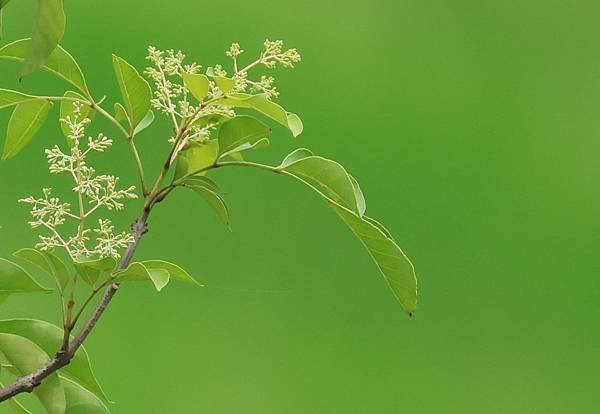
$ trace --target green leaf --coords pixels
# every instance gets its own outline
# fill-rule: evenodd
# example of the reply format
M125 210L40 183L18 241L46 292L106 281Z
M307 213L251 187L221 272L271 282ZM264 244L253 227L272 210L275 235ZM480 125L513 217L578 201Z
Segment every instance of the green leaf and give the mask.
M33 414L28 410L15 398L11 398L9 401L10 404L12 409L15 414Z
M267 94L261 94L253 95L241 93L234 93L216 101L220 104L234 107L245 108L251 108L271 118L287 128L291 131L295 138L302 133L303 125L299 117L295 114L289 113L281 106L269 100Z
M31 101L40 99L38 97L25 94L15 91L3 89L0 89L0 109L16 105L20 103Z
M113 282L118 283L137 281L144 281L151 280L156 289L159 293L168 283L170 279L169 271L158 269L150 269L145 266L145 263L135 262L129 265L127 269L121 270L113 273Z
M66 401L66 414L109 414L110 412L101 399L77 383L69 379L59 375L65 393Z
M353 187L356 203L359 215L359 216L363 216L366 210L366 203L364 195L358 183L354 177L352 175L348 174L349 177Z
M291 163L280 169L306 179L316 182L331 197L356 213L361 215L356 196L354 187L350 177L346 171L341 165L334 161L317 156L308 156Z
M11 364L19 371L21 375L26 375L32 373L38 369L49 360L48 356L41 348L31 341L21 336L5 333L0 333L0 350ZM48 414L64 414L66 407L65 393L63 387L57 374L53 373L44 380L41 385L35 388L34 392L44 407Z
M151 105L150 103L152 92L149 84L138 72L134 67L118 56L113 55L113 64L116 76L124 101L126 111L131 122L131 126L134 130L147 115Z
M224 157L229 156L235 159L244 159L240 153L247 150L252 149L259 149L269 146L270 142L268 138L263 138L253 143L245 143L229 151L222 153L219 157L220 159Z
M221 76L216 76L213 78L218 88L225 94L227 94L231 92L235 86L235 80L233 79Z
M118 265L117 261L111 257L106 257L106 258L91 260L77 261L73 264L84 281L90 285L95 285L102 271L103 272L112 272Z
M47 70L62 78L80 90L85 96L90 97L90 93L81 69L71 55L59 45L54 50L48 57L43 67ZM0 49L0 59L10 59L19 61L23 61L28 52L31 39L21 39L6 45Z
M60 118L65 120L68 116L73 121L75 114L74 112L75 102L68 100L62 100L60 106ZM95 112L89 105L81 104L80 109L80 119L86 118L93 119ZM66 97L80 99L86 101L85 97L78 93L73 91L68 91L63 95ZM66 138L71 132L69 126L64 122L60 122L61 130ZM68 140L69 145L73 145L73 141Z
M25 145L29 142L42 126L46 119L49 112L53 105L52 102L41 100L35 100L18 104L14 110L9 121L6 140L2 157L5 160L11 158L21 151Z
M155 116L153 111L149 110L146 115L136 127L135 127L133 135L136 136L148 127L154 122Z
M205 116L201 117L194 121L192 125L199 127L203 127L207 125L217 126L222 124L232 118L221 114L210 114Z
M114 104L115 115L115 119L120 122L128 121L126 122L130 124L129 118L125 109L122 104L121 104L117 102L117 103Z
M278 168L282 169L295 162L301 159L309 157L313 155L313 153L309 150L305 148L300 148L293 151L293 152L286 156Z
M174 179L177 180L188 176L197 174L201 170L205 169L215 164L218 157L219 145L217 140L213 139L203 144L195 144L186 150L181 152L178 157Z
M193 74L185 73L182 75L185 86L190 92L198 101L202 101L207 95L209 90L209 81L206 75L200 74Z
M17 335L26 338L42 349L46 354L50 355L57 351L61 347L63 339L63 329L44 321L27 319L0 320L0 333ZM62 368L60 372L81 385L105 401L109 401L94 375L90 364L90 360L86 348L83 346L78 349L69 364Z
M204 186L208 188L213 191L218 193L220 190L218 186L214 181L209 178L205 176L193 176L185 179L183 182L184 185L197 185Z
M30 248L24 248L13 253L14 256L25 260L37 266L55 278L60 291L62 292L68 283L69 279L69 272L66 266L60 258L49 252L43 252Z
M151 270L164 270L168 272L171 278L186 282L192 283L201 286L192 276L180 267L172 263L161 260L147 260L142 262L145 267Z
M219 155L238 148L241 145L246 143L253 144L266 137L271 131L270 127L262 122L250 116L243 115L237 116L227 121L221 125L218 135L219 147Z
M35 25L28 51L21 71L21 76L23 77L42 67L53 51L55 50L63 36L65 31L66 20L63 8L63 0L39 0Z
M228 208L224 200L220 195L209 188L205 186L193 184L186 184L186 187L190 188L204 199L208 204L216 213L221 220L229 230L231 230L230 223L229 213Z
M38 292L47 293L52 292L52 290L45 288L32 278L32 276L22 268L16 264L5 259L0 258L0 293L12 294L15 293L23 293Z

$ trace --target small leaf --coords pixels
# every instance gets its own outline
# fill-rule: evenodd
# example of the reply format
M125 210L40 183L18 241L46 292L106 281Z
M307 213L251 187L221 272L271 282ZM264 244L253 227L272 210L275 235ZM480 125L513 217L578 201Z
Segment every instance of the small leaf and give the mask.
M221 155L236 148L245 143L253 144L266 137L270 132L269 126L258 120L249 116L242 115L234 117L221 125L218 135L219 147L219 154Z
M126 111L131 122L131 126L134 130L147 115L150 108L150 103L152 92L149 84L138 72L134 67L118 56L113 55L113 64L116 76L124 101Z
M220 191L218 185L214 181L209 178L205 176L200 176L196 176L188 177L183 182L184 185L195 185L204 186L210 189L210 190L218 193Z
M27 319L0 320L0 333L17 335L26 338L42 349L46 354L50 355L57 351L61 347L63 339L63 329L44 321ZM93 373L87 351L84 346L80 347L71 360L70 363L61 369L61 373L74 380L86 388L105 401L108 400Z
M366 210L366 203L364 195L358 183L354 177L352 175L348 174L352 184L354 192L357 207L359 216L363 216Z
M60 118L65 120L68 116L72 120L74 120L75 113L74 112L75 102L68 100L62 100L60 106ZM82 119L86 118L93 119L95 112L89 105L81 104L80 107L80 114L79 118ZM73 91L68 91L63 95L66 97L80 99L86 101L85 97L78 93ZM69 126L64 122L60 122L61 130L66 138L71 132ZM70 140L67 141L71 147L74 143Z
M37 292L48 293L53 291L42 286L36 281L32 277L31 275L18 265L5 259L0 259L0 293L5 293L9 294L18 293L24 293Z
M40 99L38 97L25 94L15 91L3 89L0 89L0 109L16 105L20 103L25 102L31 101Z
M147 260L142 262L146 268L154 270L159 269L164 270L168 272L171 278L186 282L193 283L197 285L202 286L188 273L180 267L172 263L160 260Z
M18 104L13 112L9 121L6 140L2 157L5 160L11 158L23 149L23 148L33 137L43 125L52 106L52 102L41 100L35 100Z
M309 150L304 148L300 148L293 151L293 152L286 156L278 168L282 169L295 162L301 159L309 157L313 155L313 153Z
M21 258L37 266L55 278L60 291L63 291L69 280L69 273L67 268L60 258L49 252L42 252L38 250L30 248L24 248L13 253L14 256Z
M346 170L339 163L317 156L310 156L298 160L280 169L282 170L315 182L324 189L326 193L336 201L339 202L356 213L360 214L353 184Z
M66 401L66 414L110 414L110 412L101 399L77 383L63 376L59 375L65 393Z
M85 96L90 97L90 93L82 72L75 60L68 52L59 45L54 50L47 59L44 64L44 68L49 71L62 78L80 90ZM31 39L21 39L6 45L0 49L0 58L23 61L28 52Z
M215 76L213 79L222 93L227 94L231 92L235 86L235 81L236 80L221 76Z
M202 101L207 95L209 90L209 81L206 75L199 74L195 74L185 73L182 75L185 86L198 101Z
M232 118L221 114L210 114L199 118L193 122L192 126L203 127L209 125L216 126L220 125Z
M133 135L136 136L148 127L153 123L155 118L153 110L149 110L145 117L143 118L139 124L135 127Z
M74 263L75 269L76 267L78 273L82 278L85 282L92 286L96 284L101 272L112 272L117 266L117 262L114 258L110 257L105 258L92 260L78 261Z
M287 128L291 131L295 138L302 133L303 127L301 120L296 114L289 113L281 106L269 100L267 94L261 94L253 95L241 93L234 93L218 100L219 104L235 107L246 108L251 108L271 118Z
M0 333L0 350L11 364L19 371L21 375L26 375L32 373L38 369L49 360L48 355L37 345L24 337L5 333ZM35 388L34 392L44 407L48 414L64 414L66 407L65 393L57 374L53 373L44 380L41 385Z
M23 77L42 67L51 54L57 47L64 34L66 21L65 14L63 8L63 0L39 0L36 21L30 44L28 50L21 72L21 76Z
M8 403L10 403L14 413L17 414L33 414L28 410L15 398L11 398Z
M223 199L219 194L204 186L191 184L187 184L186 187L190 188L204 199L208 204L217 214L223 223L231 230L230 224L229 213L226 203Z
M116 283L120 283L136 281L144 281L151 280L155 287L159 292L168 284L170 277L169 272L164 270L148 269L143 262L134 262L129 265L127 269L121 270L113 273L113 281Z
M127 121L128 125L130 123L129 118L125 109L122 104L121 104L117 102L117 103L114 104L115 114L115 119L120 122L122 122Z
M241 152L251 149L261 149L266 147L271 144L269 138L263 138L253 143L245 143L229 151L222 153L219 158L224 158L222 157L230 156L235 159L242 158Z
M186 150L181 152L178 157L174 179L177 180L188 176L197 174L202 170L214 165L218 157L219 145L218 140L213 139L203 144L195 144Z

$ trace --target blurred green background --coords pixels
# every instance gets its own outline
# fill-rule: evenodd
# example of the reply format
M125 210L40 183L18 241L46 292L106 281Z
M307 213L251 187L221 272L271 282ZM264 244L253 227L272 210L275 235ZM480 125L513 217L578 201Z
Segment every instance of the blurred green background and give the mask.
M142 69L147 45L181 49L204 66L226 61L223 51L238 40L249 57L258 51L264 38L281 39L302 52L303 62L294 70L277 71L282 105L302 116L306 132L296 140L277 127L270 148L248 158L276 162L292 149L303 145L343 163L360 182L367 197L368 212L385 223L414 262L419 276L420 303L414 319L406 318L362 246L318 197L295 182L259 171L230 169L212 175L226 192L235 231L228 233L201 200L182 191L156 210L137 257L162 258L182 265L207 285L202 289L174 283L158 295L146 284L124 287L87 343L98 377L115 403L114 413L541 413L592 412L598 408L599 294L600 193L598 189L600 140L600 5L595 1L318 1L278 2L265 0L217 2L137 0L67 1L68 28L63 43L79 61L96 96L107 95L109 105L119 96L109 57L114 51ZM66 188L61 178L47 175L43 149L62 140L57 122L50 122L31 146L14 159L0 164L0 254L4 257L36 240L26 223L29 211L15 201L45 186ZM58 321L54 296L11 297L0 309L1 318L24 316ZM1 87L40 93L62 93L65 84L42 72L17 83L18 64L0 62ZM30 34L35 2L13 2L6 8L5 41ZM121 140L99 161L100 170L120 173L125 183L133 183L135 175L126 146ZM166 148L167 124L162 123L158 132L142 134L138 140L148 168L156 170ZM116 219L124 228L135 216L139 202ZM110 126L98 120L92 129L118 136ZM2 111L0 125L6 125L10 112Z

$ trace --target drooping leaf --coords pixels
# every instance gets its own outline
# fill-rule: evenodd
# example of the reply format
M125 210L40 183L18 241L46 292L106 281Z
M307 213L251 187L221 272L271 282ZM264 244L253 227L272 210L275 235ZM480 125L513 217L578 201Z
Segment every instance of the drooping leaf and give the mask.
M21 336L5 333L0 333L0 350L11 364L23 375L30 374L38 369L49 360L48 355L41 348L31 341ZM38 398L48 414L65 414L66 403L64 390L57 373L53 373L44 380L41 385L35 388L34 393Z
M172 263L161 260L147 260L142 262L146 268L153 270L164 270L168 272L171 278L186 282L193 283L197 285L201 286L191 275L179 266Z
M193 175L204 169L214 165L218 157L219 148L219 144L217 140L213 139L203 144L195 144L186 150L181 152L178 158L174 178L177 180L190 175Z
M188 177L183 182L184 185L199 185L204 186L208 188L213 191L218 193L220 190L217 184L211 179L205 176L200 176L196 176Z
M117 261L111 257L108 257L100 259L77 261L73 264L84 281L90 285L95 285L102 271L103 272L112 272L117 266Z
M60 118L65 120L68 116L72 120L74 120L75 113L74 112L75 102L68 100L62 100L60 106ZM80 119L86 118L93 119L95 112L89 105L80 104ZM63 95L66 97L78 99L85 101L85 97L78 93L73 91L68 91ZM61 130L66 138L71 132L69 126L64 122L60 122ZM73 144L72 140L68 140L69 145Z
M87 98L91 96L82 72L80 68L72 56L64 49L59 44L48 57L43 67L47 70L62 78L80 90ZM19 61L23 61L28 52L31 39L21 39L6 45L0 49L0 59L10 59Z
M3 152L2 159L6 160L14 156L23 149L23 148L33 137L43 125L52 106L52 102L44 100L34 100L21 103L17 105L12 114L8 124L7 135Z
M227 94L231 92L235 86L235 80L233 79L222 76L216 76L213 78L218 88L225 94Z
M13 253L14 256L26 260L42 269L55 278L60 291L63 291L69 280L69 273L67 267L61 259L49 252L44 252L30 248L24 248Z
M59 375L65 393L66 401L66 414L110 414L109 410L102 400L88 390L77 383L63 376Z
M291 163L280 169L282 170L315 182L326 191L327 194L336 201L360 215L361 214L358 205L354 187L349 175L341 165L334 161L317 156L308 156Z
M125 122L125 120L128 124L130 123L129 118L125 109L122 104L121 104L117 102L117 103L114 104L115 114L115 119L120 122Z
M16 105L20 103L25 102L31 101L40 99L38 97L25 94L15 91L3 89L0 89L0 109Z
M39 284L31 275L18 265L5 259L0 258L0 293L12 294L15 293L24 293L37 292L48 293L52 291Z
M228 208L223 198L216 192L209 188L205 186L194 184L186 184L186 187L190 188L204 199L207 203L216 213L221 220L227 228L231 230L230 223L229 213Z
M243 160L241 152L252 149L259 149L264 148L271 144L269 138L263 138L253 143L245 143L229 151L222 153L219 157L219 159L229 156L235 159Z
M120 283L136 281L151 281L159 292L167 285L170 279L170 275L168 271L159 269L150 269L146 267L144 263L138 262L133 262L125 269L113 273L113 281L116 283Z
M391 240L395 242L394 238L390 232L379 222L371 217L363 216L363 219L376 227L382 232Z
M271 131L270 127L262 122L250 116L243 115L237 116L227 121L221 125L218 135L219 147L219 156L238 147L243 144L247 143L251 145L266 137Z
M133 135L135 136L137 135L147 128L154 122L155 116L153 111L149 110L145 117L143 118L139 124L135 127Z
M309 150L305 148L300 148L295 150L285 157L281 164L280 164L279 168L284 168L293 163L301 159L309 157L313 155L313 153Z
M26 338L35 344L47 354L50 355L56 352L62 344L63 338L63 329L44 321L27 319L0 320L0 333L17 335ZM83 345L78 350L73 357L69 364L61 369L61 373L67 376L81 385L105 401L109 401L93 373L87 351Z
M253 95L241 93L233 93L219 100L218 103L224 105L242 108L251 108L269 117L289 129L295 138L301 134L303 129L303 125L299 117L295 114L287 112L284 108L270 100L266 94L261 94Z
M42 67L53 51L55 50L63 36L65 31L66 20L63 8L63 0L38 0L38 7L35 25L28 51L21 71L21 77L25 76Z
M209 81L206 75L200 74L194 74L184 73L182 77L183 77L184 85L197 100L201 101L205 98L208 93L209 89Z
M152 92L149 84L138 72L135 68L123 59L113 54L113 64L116 76L124 101L126 111L131 122L131 126L134 130L147 115L150 110L150 103Z

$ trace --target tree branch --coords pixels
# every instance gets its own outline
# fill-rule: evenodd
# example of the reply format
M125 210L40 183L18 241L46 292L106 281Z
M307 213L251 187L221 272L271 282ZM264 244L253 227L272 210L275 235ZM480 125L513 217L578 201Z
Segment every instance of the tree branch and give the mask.
M119 287L118 284L111 284L106 289L102 298L84 325L76 336L71 342L67 350L60 350L45 364L35 372L19 378L12 384L0 390L0 402L5 401L21 393L27 392L30 393L48 377L64 366L68 365L78 350L91 332L113 298ZM119 269L123 269L127 267L131 261L141 238L147 231L147 221L151 208L144 208L142 215L133 223L132 233L135 241L129 245L126 250L119 265Z

